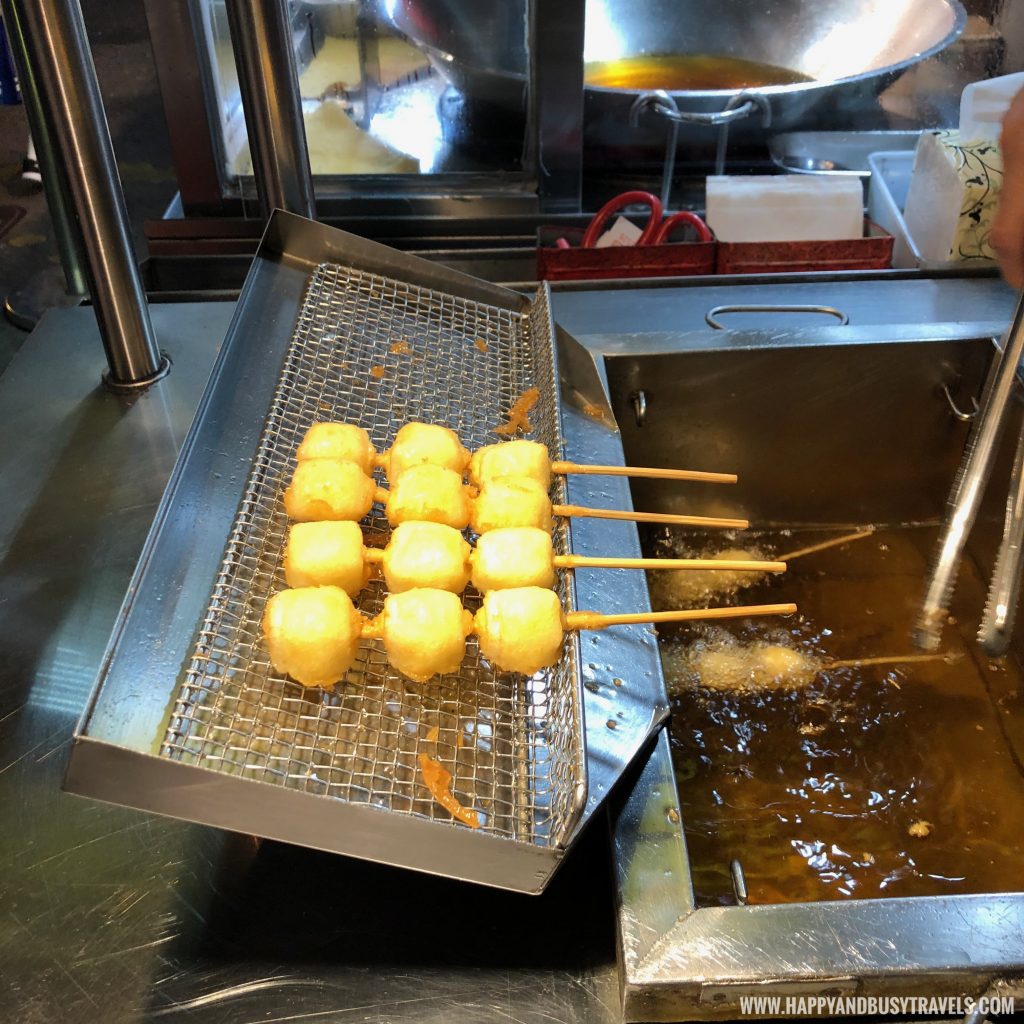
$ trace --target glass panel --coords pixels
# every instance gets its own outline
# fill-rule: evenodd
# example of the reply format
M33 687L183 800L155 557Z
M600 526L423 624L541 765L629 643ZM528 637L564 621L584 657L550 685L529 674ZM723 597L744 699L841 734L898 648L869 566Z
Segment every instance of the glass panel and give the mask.
M525 0L517 13L500 1L470 5L461 13L450 0L289 0L310 157L319 192L331 191L325 177L340 175L431 175L441 173L520 172L523 168L526 108ZM224 0L196 0L221 136L226 177L251 179L252 170Z

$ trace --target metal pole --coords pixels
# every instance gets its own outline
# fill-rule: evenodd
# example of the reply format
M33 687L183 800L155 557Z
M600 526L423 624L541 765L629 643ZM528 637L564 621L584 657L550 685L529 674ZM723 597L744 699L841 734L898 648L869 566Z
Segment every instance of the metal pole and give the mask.
M167 362L161 360L133 250L126 209L79 0L4 0L5 15L9 10L21 29L28 72L36 83L43 116L60 159L83 240L89 286L109 367L106 379L112 387L139 387L165 373Z
M13 4L7 0L0 0L0 6L13 58L18 72L19 86L29 128L35 147L36 155L59 256L69 295L85 295L87 288L84 260L84 245L78 225L71 210L67 181L57 154L50 128L45 119L37 82L27 57L23 31Z
M315 219L314 193L298 87L291 26L288 17L286 0L227 0L226 6L256 182L264 218L277 208Z

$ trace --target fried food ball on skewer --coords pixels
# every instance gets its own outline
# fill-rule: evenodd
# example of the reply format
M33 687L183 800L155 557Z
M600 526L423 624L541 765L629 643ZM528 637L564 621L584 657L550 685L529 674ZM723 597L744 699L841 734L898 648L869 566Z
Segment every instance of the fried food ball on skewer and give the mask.
M345 677L357 656L360 637L382 639L391 665L415 681L423 681L434 675L454 672L463 658L466 636L476 631L483 655L499 670L529 674L555 664L560 657L566 630L603 629L613 625L794 613L795 605L787 604L606 615L594 612L564 613L554 591L533 587L488 592L476 617L470 616L455 593L421 588L386 597L383 612L369 623L359 614L345 592L336 587L306 587L282 591L269 600L262 623L272 665L305 686L329 688Z
M407 522L396 527L387 546L383 550L365 547L359 523L348 521L325 521L313 523L296 523L291 528L285 550L284 565L286 582L292 587L333 585L341 588L353 598L367 585L372 565L380 563L389 590L393 593L424 587L460 593L469 581L470 546L460 532L445 525L427 522Z
M367 622L340 588L327 586L287 589L271 597L263 617L263 628L270 660L276 671L287 674L303 686L329 689L344 678L357 657L360 638L382 639L391 666L411 679L420 683L435 675L456 672L464 656L466 638L472 631L474 620L455 593L423 588L387 596L382 614Z
M288 675L303 686L329 688L344 678L355 660L364 621L343 589L327 586L282 590L268 601L263 618L263 629L271 662L275 670Z
M556 558L550 533L535 527L514 527L494 530L480 535L470 557L471 582L482 593L494 590L533 586L550 589L555 585Z
M369 476L378 464L378 454L366 430L353 424L338 422L320 422L312 424L295 454L298 462L326 458L354 462Z
M284 557L285 580L290 587L337 585L353 598L367 585L372 564L380 564L388 589L394 594L421 587L462 593L470 579L480 592L529 586L554 587L556 568L623 568L673 570L699 570L692 575L705 576L715 560L687 559L657 559L555 555L551 535L532 527L501 528L481 535L474 549L455 528L431 522L405 522L395 528L385 549L365 547L359 524L347 520L294 524L290 530ZM726 575L785 571L785 562L718 562Z
M478 534L505 527L530 526L550 532L553 516L580 516L620 520L741 529L748 525L747 520L580 507L575 505L553 505L546 491L530 478L499 478L489 482L476 493L454 470L426 463L406 468L390 490L379 488L355 463L325 458L299 462L284 497L287 514L297 521L360 519L367 514L375 501L384 503L388 521L393 526L412 521L438 522L460 530L471 524Z
M564 637L563 611L558 596L551 590L534 587L493 591L485 595L483 603L474 620L474 627L478 637L481 652L487 660L502 670L530 675L557 662L561 655Z
M285 580L290 587L337 586L352 598L365 587L369 579L371 565L365 556L362 532L357 521L319 521L295 523L290 529L284 555Z
M486 594L473 622L483 656L499 669L529 675L557 663L561 655L564 633L569 630L597 630L617 625L770 615L788 615L796 611L796 605L787 604L678 610L674 611L613 614L583 611L564 614L555 592L537 587L526 587L516 589L492 591Z
M451 470L462 477L470 461L470 453L464 448L455 432L443 426L418 422L411 422L404 425L397 433L391 448L381 456L379 461L392 485L411 467L429 464Z
M378 496L378 489L373 480L354 462L328 458L317 458L298 463L290 483L284 493L284 504L287 515L298 522L312 522L328 520L350 520L357 521L367 515Z
M471 547L458 530L442 524L427 522L405 522L396 527L387 546L381 556L383 573L389 590L394 594L420 588L430 588L459 594L464 590L469 580Z
M387 596L383 612L368 626L367 635L379 635L383 640L385 651L392 667L415 682L424 682L434 676L456 672L465 656L466 639L473 630L473 617L463 606L458 595L447 591L421 588Z
M456 433L444 426L413 421L400 428L390 449L382 453L377 452L366 430L353 424L341 422L317 422L309 428L296 453L297 462L328 458L354 462L370 475L376 467L383 467L391 483L397 480L406 469L423 464L431 464L450 469L462 476L469 464L470 454L462 445Z
M385 510L389 523L394 526L413 521L424 521L443 524L460 531L470 524L472 491L463 483L461 475L454 470L431 464L419 464L406 468L385 494Z
M697 471L626 466L592 465L551 459L547 446L535 441L521 439L485 446L473 453L469 466L469 480L473 485L482 486L498 478L515 476L532 479L545 490L549 489L554 475L579 474L644 477L719 483L736 483L736 474Z
M470 523L476 533L482 535L496 529L515 527L532 527L550 534L553 523L553 507L546 488L542 487L530 478L507 477L493 480L480 489L472 504Z

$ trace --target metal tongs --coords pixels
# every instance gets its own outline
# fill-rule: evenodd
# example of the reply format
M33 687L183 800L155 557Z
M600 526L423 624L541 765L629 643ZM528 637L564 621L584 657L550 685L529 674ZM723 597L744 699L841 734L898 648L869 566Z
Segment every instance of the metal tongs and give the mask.
M1020 293L1013 319L990 369L979 412L949 498L949 506L935 562L929 575L922 608L915 628L915 642L925 650L937 650L955 586L959 564L990 475L996 449L1009 406L1009 401L1024 348L1024 292ZM995 657L1006 652L1013 627L1021 580L1022 555L1024 551L1024 433L1022 429L1015 456L1007 502L1003 534L977 639L987 654Z

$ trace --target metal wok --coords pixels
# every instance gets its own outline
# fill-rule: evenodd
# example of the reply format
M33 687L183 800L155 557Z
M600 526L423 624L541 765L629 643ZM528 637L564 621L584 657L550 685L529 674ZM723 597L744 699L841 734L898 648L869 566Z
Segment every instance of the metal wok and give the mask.
M908 67L945 48L962 33L967 16L959 0L773 0L769 3L731 0L587 0L584 57L586 64L645 55L709 55L735 57L785 68L809 77L811 81L746 89L762 99L747 104L737 90L687 90L671 92L672 102L647 106L662 113L674 105L697 132L689 141L713 140L718 116L729 109L734 133L761 134L769 122L773 131L813 126L814 114L870 100ZM526 109L527 53L526 0L380 0L385 18L426 52L440 73L463 94L467 102L485 105L497 113L521 116ZM641 94L637 90L586 86L585 104L587 145L642 145L664 140L665 125L653 117L640 117L637 128L629 128L630 110Z

